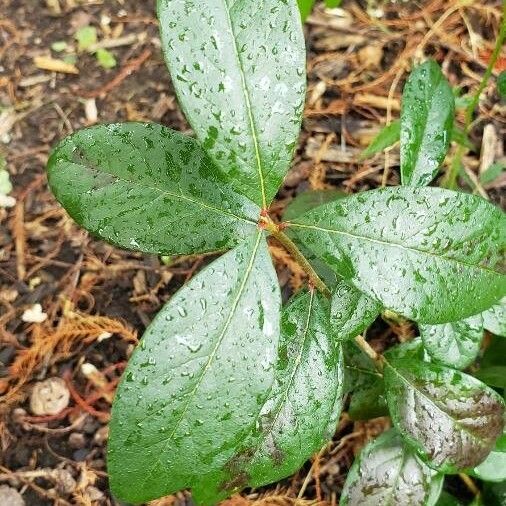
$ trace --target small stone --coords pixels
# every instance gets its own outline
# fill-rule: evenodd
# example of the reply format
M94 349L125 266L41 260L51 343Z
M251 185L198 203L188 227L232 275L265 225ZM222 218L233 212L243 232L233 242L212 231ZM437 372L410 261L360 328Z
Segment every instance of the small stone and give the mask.
M93 486L88 486L86 489L86 495L89 499L91 501L97 501L101 500L104 496L104 494L97 488Z
M93 439L95 444L98 446L101 446L107 441L109 433L109 428L107 425L99 428L96 432Z
M25 310L21 317L24 322L31 323L40 323L44 322L47 318L47 314L42 311L42 306L39 304L35 304L29 308Z
M23 498L19 492L15 489L6 485L2 485L0 488L0 504L7 506L25 506L25 502Z
M54 377L40 382L36 383L32 390L30 400L30 408L33 414L40 416L47 415L55 415L59 413L68 406L70 398L70 394L64 380L60 378Z
M81 433L77 432L72 432L69 436L68 442L70 447L74 449L79 449L84 448L86 444L86 440L85 436Z
M62 494L68 495L75 491L77 485L76 481L68 470L64 469L56 469L53 473L57 491Z

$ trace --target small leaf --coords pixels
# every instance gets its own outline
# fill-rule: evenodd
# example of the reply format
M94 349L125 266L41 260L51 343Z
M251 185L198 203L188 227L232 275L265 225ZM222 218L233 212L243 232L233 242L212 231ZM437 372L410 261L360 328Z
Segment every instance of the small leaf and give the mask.
M300 13L302 21L304 22L311 13L312 10L315 2L315 0L297 0Z
M343 391L343 367L340 347L336 345L328 324L328 303L320 294L304 292L294 298L282 312L281 325L281 336L274 385L260 412L258 423L259 429L252 432L229 462L233 476L245 477L243 485L258 487L281 479L294 473L310 456L319 451L324 444L334 434L342 403ZM225 484L224 488L240 485L236 478L231 484Z
M491 183L499 177L502 173L506 172L506 165L501 163L493 163L479 176L479 180L482 185L487 185Z
M114 68L117 64L116 60L113 54L108 50L103 48L99 48L96 53L96 57L98 62L103 68L108 69Z
M63 141L55 148L48 163L49 184L56 197L78 224L103 239L121 247L152 253L170 255L200 253L226 249L234 246L255 231L259 208L242 196L234 192L195 140L156 124L125 123L97 126L79 131Z
M506 433L504 433L497 441L494 448L485 461L478 466L474 468L470 474L485 481L496 482L506 481Z
M278 190L289 167L298 138L305 99L306 74L305 69L306 55L301 22L296 0L264 0L261 5L254 1L240 2L213 0L190 2L186 0L158 0L158 11L164 53L179 100L197 137L222 171L230 177L230 184L261 207L267 208Z
M229 463L248 434L258 429L262 408L273 385L278 346L280 297L278 281L262 233L250 239L215 261L177 292L156 316L130 360L115 398L110 426L108 465L113 493L121 500L134 503L146 502L191 486L196 502L215 503L226 494L219 484L242 478L231 474Z
M442 73L437 63L433 61L428 61L413 70L403 91L401 118L401 179L403 185L418 186L424 186L430 183L435 176L448 151L455 114L455 100L450 85Z
M451 140L456 143L466 147L471 150L475 151L476 147L470 140L468 136L465 131L454 125L452 131Z
M504 297L499 303L493 306L482 314L484 322L484 327L489 331L499 336L506 337L506 297Z
M68 46L67 42L65 41L56 41L51 44L51 49L56 52L62 52L66 50Z
M360 193L318 207L289 223L298 240L325 262L346 281L385 307L417 322L434 324L460 320L486 310L506 293L506 279L503 262L506 243L506 215L498 208L477 196L431 187L424 188L394 187Z
M352 286L344 282L339 282L333 291L331 307L330 322L333 332L338 340L342 341L353 338L360 334L374 322L381 310L381 306L375 301L365 295Z
M504 402L497 393L476 379L458 371L436 364L407 359L400 359L388 363L384 370L384 377L388 403L393 423L406 439L430 465L445 473L453 473L480 464L492 450L496 440L503 430Z
M492 366L480 367L480 369L474 373L474 376L484 383L495 388L499 388L506 389L506 365L494 365ZM504 363L504 356L501 357Z
M78 43L78 51L84 51L86 50L97 42L97 31L95 27L91 26L84 26L78 30L75 34L75 38Z
M436 325L419 325L420 334L423 340L424 346L432 357L437 361L448 366L460 369L464 369L472 363L478 355L483 337L483 317L479 314L466 319L454 322Z
M401 124L400 120L395 120L388 125L382 128L382 129L360 156L361 160L368 158L377 153L382 151L398 142L400 139L400 134Z
M423 463L402 440L396 430L392 429L366 445L355 461L348 474L339 504L343 506L434 506L441 492L443 477Z
M284 211L283 216L283 220L292 220L312 209L319 206L346 196L344 192L337 190L318 190L312 191L305 191L297 195L287 206Z
M497 89L499 94L502 99L506 99L506 71L502 71L499 75L497 79Z

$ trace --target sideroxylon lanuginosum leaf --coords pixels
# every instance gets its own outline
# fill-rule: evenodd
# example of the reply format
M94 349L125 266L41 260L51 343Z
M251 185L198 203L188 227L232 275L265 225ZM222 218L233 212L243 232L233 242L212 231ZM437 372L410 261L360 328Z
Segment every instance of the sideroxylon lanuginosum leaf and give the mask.
M455 114L455 100L451 87L435 61L427 61L413 70L407 82L403 92L401 118L401 179L403 185L416 186L425 186L434 178L447 153L450 143Z
M305 98L305 48L301 22L296 0L276 0L248 1L214 0L190 2L186 0L158 0L158 10L164 54L182 107L197 136L221 170L229 176L230 184L260 206L266 208L276 193L288 169L298 137Z
M443 483L443 477L420 460L409 446L404 443L396 430L392 429L367 444L356 459L348 474L339 504L345 506L434 506L439 497Z
M484 332L482 315L480 314L456 322L434 325L419 325L420 334L422 338L425 348L432 358L441 363L459 369L463 369L470 365L476 358L479 352Z
M261 417L261 412L273 385L277 357L281 300L277 279L262 232L258 234L215 261L177 292L158 314L131 358L114 403L110 428L108 464L112 491L119 499L134 503L145 502L191 486L197 502L214 503L225 495L224 486L235 478L231 473L230 463L244 440L257 426Z
M126 123L96 126L79 131L62 141L53 152L48 163L49 184L56 197L76 222L97 236L118 246L150 253L172 255L201 253L231 248L254 233L260 210L255 204L231 189L229 184L197 142L191 138L157 124Z
M309 457L320 450L327 440L334 435L343 400L343 368L341 347L334 340L328 321L328 302L317 292L305 292L295 297L282 312L281 325L281 334L274 385L260 413L257 427L245 441L241 448L230 461L233 478L228 487L231 491L245 485L256 487L280 480L298 470Z
M497 438L501 435L504 425L504 402L499 394L476 379L459 371L440 365L409 359L393 359L384 367L384 378L388 404L393 423L403 436L431 466L445 473L454 473L480 464L487 456L493 448Z
M289 223L298 239L347 281L383 306L421 323L442 323L459 320L481 312L499 300L506 292L506 276L504 272L504 254L506 247L506 215L498 208L477 196L432 187L422 188L396 187L364 192L320 206Z

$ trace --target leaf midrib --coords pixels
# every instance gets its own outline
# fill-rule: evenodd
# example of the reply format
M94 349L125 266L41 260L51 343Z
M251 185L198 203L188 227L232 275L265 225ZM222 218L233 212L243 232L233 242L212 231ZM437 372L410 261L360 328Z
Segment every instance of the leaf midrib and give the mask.
M238 69L241 79L243 95L248 116L248 120L254 146L256 166L260 185L262 200L262 209L267 207L264 178L257 132L251 105L251 101L248 89L246 85L246 80L241 58L237 45L233 24L230 12L231 8L229 8L226 0L221 0L226 16L233 42L233 48L238 64Z
M203 380L206 373L209 369L214 358L220 347L228 329L231 323L236 310L245 289L246 284L253 268L262 236L262 232L258 232L257 239L252 251L251 257L236 295L232 303L230 312L214 347L212 350L199 378L198 378L194 387L188 395L185 405L181 414L175 423L174 428L168 437L153 464L146 473L146 477L140 487L142 490L155 467L159 464L171 440L172 440L185 416L195 395Z
M393 242L389 242L343 231L342 230L330 229L315 225L310 225L293 222L286 222L290 226L311 229L341 235L352 238L357 240L361 240L379 244L383 246L396 247L410 252L422 254L444 260L457 263L458 264L472 269L477 268L500 276L504 276L503 274L489 267L478 264L472 264L459 259L448 257L424 250L412 247L405 246L401 244Z
M113 184L118 182L129 183L137 188L151 190L162 194L172 198L179 198L188 201L195 205L212 211L218 214L223 214L242 221L252 224L256 226L256 222L244 216L240 216L224 209L215 207L197 199L191 198L181 193L176 193L153 186L148 185L126 178L122 177L105 170L71 160L67 160L68 163L82 167L89 170L89 171L109 176L115 179Z

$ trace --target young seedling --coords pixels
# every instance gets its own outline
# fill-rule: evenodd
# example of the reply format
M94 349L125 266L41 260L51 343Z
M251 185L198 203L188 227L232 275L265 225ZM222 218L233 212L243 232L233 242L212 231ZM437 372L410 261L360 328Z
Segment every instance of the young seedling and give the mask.
M107 463L113 493L121 500L140 503L190 487L197 503L214 503L247 486L257 487L291 475L333 435L346 393L351 393L350 413L390 413L395 428L367 447L351 470L341 504L362 505L365 497L388 498L391 504L434 504L441 490L442 474L478 470L503 431L504 401L494 389L458 370L474 359L483 327L504 329L504 322L506 218L502 211L480 197L425 185L435 177L448 148L453 120L453 94L436 64L429 62L413 72L416 88L407 87L400 126L402 185L346 196L336 193L299 199L287 210L284 223L275 222L269 209L288 169L298 137L305 93L305 47L296 0L265 0L261 8L254 2L159 0L158 9L164 53L179 100L195 133L195 139L155 124L129 123L97 126L76 132L54 148L47 169L52 192L77 222L96 236L118 246L163 256L225 252L178 291L154 319L131 358L113 405ZM360 335L383 310L419 323L422 337L379 355ZM307 273L308 285L282 308L279 286L266 241L268 235L281 243ZM465 353L445 353L442 347L458 346L465 339ZM375 387L374 399L365 394Z

